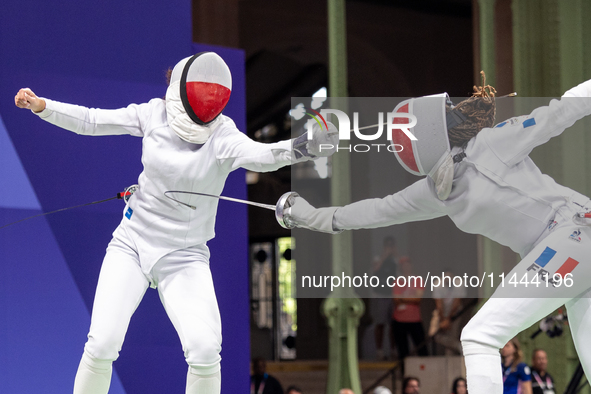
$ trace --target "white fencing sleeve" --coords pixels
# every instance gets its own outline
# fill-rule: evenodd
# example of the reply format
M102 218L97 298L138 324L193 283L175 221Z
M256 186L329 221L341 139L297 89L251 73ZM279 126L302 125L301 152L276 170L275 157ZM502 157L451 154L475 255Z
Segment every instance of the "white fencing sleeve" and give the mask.
M588 80L568 90L562 97L591 97L591 80Z
M221 165L232 171L241 167L252 171L261 172L265 172L274 171L284 166L307 159L296 160L293 156L292 141L290 140L281 141L276 143L262 143L254 141L234 127L233 123L230 125L224 125L214 131L212 143L215 145L216 158Z
M336 210L333 220L333 229L341 230L384 227L397 224L431 219L447 215L444 210L445 206L436 196L430 187L427 178L424 178L399 192L381 199L367 199L347 205Z
M521 161L530 154L534 147L544 144L551 138L559 135L567 128L571 126L578 120L591 114L591 80L571 89L559 100L553 99L548 106L539 107L527 116L516 117L500 123L491 129L485 129L481 132L487 144L504 163L511 166Z
M42 111L36 114L43 119L55 125L78 134L98 136L101 135L115 135L128 134L139 137L143 136L143 126L150 116L150 104L148 103L138 105L132 104L125 108L113 110L107 110L91 108L70 104L63 103L43 98L46 103L46 108Z
M298 196L292 206L288 208L287 215L290 221L298 227L333 234L339 233L343 230L336 230L333 228L334 212L338 209L337 207L315 208L309 204L306 200Z

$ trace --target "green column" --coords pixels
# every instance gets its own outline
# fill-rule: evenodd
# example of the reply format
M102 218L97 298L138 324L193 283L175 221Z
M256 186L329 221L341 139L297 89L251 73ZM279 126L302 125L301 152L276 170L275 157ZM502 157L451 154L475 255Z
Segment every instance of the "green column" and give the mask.
M523 114L527 112L518 107L526 97L555 97L560 95L560 75L561 63L558 16L558 0L513 0L513 48L515 88L518 94L516 113ZM557 182L562 183L562 167L563 159L561 139L553 139L547 143L535 149L530 156L543 172L553 177Z
M327 319L330 331L329 334L329 357L328 378L326 392L328 394L337 394L341 388L350 388L357 394L362 394L361 387L357 354L357 330L359 318L364 312L364 303L358 298L342 298L348 296L345 294L333 294L322 304L323 312Z
M495 43L494 14L495 4L496 0L478 0L479 10L479 23L480 45L480 68L485 71L488 85L495 86L496 75L496 68L495 63L496 59L495 52Z
M328 0L328 25L329 77L329 97L348 97L347 65L346 36L346 12L344 0Z
M479 16L480 54L480 69L484 71L486 75L487 84L495 87L496 74L495 76L496 68L494 18L494 12L496 0L478 0ZM503 246L483 236L478 236L478 246L479 264L480 270L488 275L493 272L495 279L503 270ZM490 287L483 287L481 297L487 299L492 295L494 289Z
M560 1L558 5L560 54L560 94L572 87L582 82L585 78L583 71L584 35L583 31L584 19L588 19L582 12L584 0L570 0L568 1ZM563 157L562 164L562 184L585 194L589 193L587 178L586 166L580 164L585 162L587 149L589 145L584 123L580 122L561 136Z
M361 386L358 366L357 345L357 329L360 317L364 311L364 304L352 290L339 289L331 294L324 302L322 308L329 324L329 366L326 394L337 394L341 388L350 388L357 394L361 394ZM329 76L329 93L332 107L346 110L346 101L337 99L347 97L347 66L346 41L345 0L328 0ZM350 164L348 152L332 155L331 198L331 204L341 206L350 203ZM333 275L352 275L352 232L345 232L332 237L332 269Z

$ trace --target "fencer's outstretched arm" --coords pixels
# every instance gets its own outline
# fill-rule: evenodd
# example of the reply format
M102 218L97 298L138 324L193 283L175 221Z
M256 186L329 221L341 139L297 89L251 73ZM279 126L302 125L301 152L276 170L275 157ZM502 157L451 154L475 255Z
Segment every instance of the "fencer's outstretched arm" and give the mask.
M86 135L115 135L128 134L136 136L143 136L142 123L150 117L150 104L132 104L125 108L110 110L97 109L59 102L44 98L37 97L29 88L19 90L15 98L15 104L20 108L28 108L43 119L57 126L76 133Z
M20 108L30 109L36 113L40 112L45 109L46 104L44 99L37 97L31 89L27 88L21 88L15 96L15 105Z
M241 167L258 172L273 171L284 166L333 154L335 148L322 150L318 147L323 144L335 147L338 143L338 132L335 126L328 122L328 130L317 130L312 133L312 138L308 139L306 134L294 139L270 144L260 143L252 140L238 130L231 119L222 115L224 121L217 126L211 140L218 163L229 171ZM90 108L39 98L29 89L21 89L15 98L15 104L21 108L28 108L45 120L53 124L76 133L86 135L111 135L128 134L142 137L144 133L149 134L151 130L144 130L151 117L164 113L164 103L159 99L154 99L147 103L137 105L133 103L125 108L109 110Z
M481 133L487 144L487 149L492 149L499 159L507 165L512 166L520 162L531 153L534 148L545 143L550 139L559 135L578 120L591 114L591 79L567 91L560 100L552 99L548 106L540 106L526 116L510 119L497 125L492 129L484 129Z
M570 89L566 92L564 93L562 97L564 98L569 97L591 97L591 80L588 80Z
M253 171L260 172L274 171L284 166L325 156L331 155L336 148L329 150L318 148L322 143L334 147L338 146L338 131L332 123L328 122L328 130L315 128L309 140L307 132L296 138L275 143L262 143L254 141L239 131L231 119L227 118L228 126L218 129L211 143L215 145L216 157L221 166L225 166L230 171L240 167Z
M424 178L399 192L381 199L368 199L349 204L343 207L314 208L301 197L297 197L293 205L288 212L289 218L299 227L323 232L336 233L346 230L376 228L416 221L426 220L445 216L443 203L437 199L433 182L428 178Z
M254 141L237 129L232 122L232 126L222 128L216 131L216 135L212 136L212 142L216 156L219 165L226 168L228 172L238 168L243 168L257 172L264 172L273 171L292 163L292 145L290 140L281 141L276 143L262 143Z
M385 227L398 224L432 219L446 215L443 203L436 196L433 181L428 178L423 178L401 191L383 198L367 199L349 204L336 210L333 219L333 227L340 230L363 229Z

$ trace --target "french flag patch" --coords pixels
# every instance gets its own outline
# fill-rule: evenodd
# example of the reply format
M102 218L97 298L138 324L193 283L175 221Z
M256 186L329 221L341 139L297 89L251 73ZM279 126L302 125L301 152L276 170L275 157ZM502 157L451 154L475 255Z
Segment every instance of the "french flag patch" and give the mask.
M556 253L556 251L548 247L546 247L544 251L542 253L535 261L535 263L541 267L545 267L549 261L553 258Z
M579 262L569 257L556 272L556 274L557 274L564 278L566 274L571 273L574 269L579 263Z
M133 211L129 206L125 214L125 218L126 217L129 219L131 219L132 213L133 215Z

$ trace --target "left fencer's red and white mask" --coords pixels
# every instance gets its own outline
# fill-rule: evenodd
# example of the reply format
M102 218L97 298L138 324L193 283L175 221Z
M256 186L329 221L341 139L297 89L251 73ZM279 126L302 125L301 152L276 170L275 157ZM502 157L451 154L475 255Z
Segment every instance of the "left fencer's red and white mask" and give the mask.
M230 97L232 86L231 74L227 65L220 56L212 52L202 52L182 60L175 66L172 72L171 79L166 95L166 106L167 118L169 125L181 139L191 143L200 144L205 143L221 120L220 116Z

